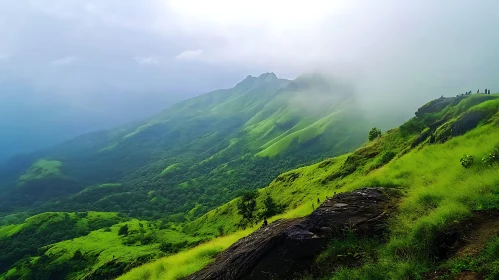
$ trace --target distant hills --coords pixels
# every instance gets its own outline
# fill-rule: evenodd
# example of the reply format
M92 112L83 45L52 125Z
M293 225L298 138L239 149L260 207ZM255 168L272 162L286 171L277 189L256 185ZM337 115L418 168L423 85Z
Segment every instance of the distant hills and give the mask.
M10 159L1 170L0 185L3 190L0 194L0 213L10 213L25 210L37 212L46 211L116 211L132 216L148 218L166 218L176 222L191 219L239 195L241 191L265 186L276 176L286 170L350 151L366 141L369 124L359 107L355 96L349 87L318 74L305 74L294 80L279 79L274 73L266 73L256 77L249 76L232 88L213 91L179 103L143 122L114 129L86 134L49 149Z
M267 186L256 191L255 206L256 225L242 228L238 205L242 198L236 198L196 218L203 210L204 193L192 187L205 190L208 196L224 198L225 186L205 184L187 186L166 184L180 178L201 178L215 184L219 178L237 178L235 172L242 178L258 179L237 160L237 151L224 157L227 163L220 163L208 171L192 168L196 173L182 173L187 160L156 169L141 168L148 185L133 186L136 174L132 173L115 183L92 185L81 190L71 170L65 169L70 157L33 155L31 159L19 158L8 166L12 170L20 169L24 174L14 177L16 186L8 184L9 196L3 196L2 207L10 200L23 198L22 194L37 187L41 198L46 190L70 192L69 186L75 187L70 194L59 193L59 199L40 199L24 209L13 209L19 213L0 217L0 251L7 253L0 255L0 279L182 279L213 262L219 253L241 238L246 241L271 235L268 228L259 229L270 198L279 210L268 218L271 228L290 229L277 226L288 219L307 216L329 196L342 201L333 207L351 209L352 200L343 199L345 192L365 188L392 189L389 209L375 219L380 235L360 236L351 226L333 231L323 228L315 233L302 228L304 235L320 237L324 232L335 234L317 256L301 257L293 268L297 276L312 279L389 279L427 278L431 275L446 275L452 278L475 275L493 278L497 273L499 198L498 184L499 94L475 95L436 99L419 108L415 116L401 126L388 131L351 152L286 171L276 176ZM306 144L302 150L294 148L293 144L275 156L257 155L266 148L238 150L250 168L271 169L283 167L277 159L283 154L292 153L284 159L301 160L301 151L312 152ZM164 206L163 201L173 199L189 204L189 199L198 203L187 212L166 213L157 219L134 219L117 212L124 203L112 204L122 198L135 211L148 211L154 218L156 209ZM279 250L295 253L296 243L285 242L279 246L267 246L264 258L271 259ZM105 212L72 212L78 208L112 208ZM258 255L252 246L238 246L246 255ZM196 192L197 197L182 196L178 188ZM115 160L115 165L125 165L127 157L123 156L121 160ZM245 125L233 130L246 136ZM28 213L60 208L60 212ZM120 139L137 129L138 125L123 133ZM182 223L168 221L168 217L186 220ZM265 271L277 265L257 266ZM204 159L190 164L204 166ZM229 151L239 144L229 142ZM228 172L223 166L230 166L234 172ZM315 241L304 245L315 247ZM250 141L240 136L238 141ZM155 181L155 177L168 179ZM67 152L58 146L60 153ZM234 250L224 251L225 256ZM370 198L371 203L381 203ZM125 139L132 139L141 132Z
M62 92L39 89L28 81L22 80L13 80L8 82L0 79L0 129L2 137L0 137L0 164L17 154L24 154L47 148L85 133L98 130L109 129L128 122L149 117L155 113L183 99L188 92L178 91L174 94L156 91L148 91L147 98L132 91L122 90L103 85L98 89L92 90L74 89L75 92Z

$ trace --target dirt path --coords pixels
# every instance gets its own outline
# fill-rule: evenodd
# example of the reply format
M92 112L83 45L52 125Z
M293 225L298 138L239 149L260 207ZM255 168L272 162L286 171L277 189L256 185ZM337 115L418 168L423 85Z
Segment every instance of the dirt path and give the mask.
M472 227L470 231L465 233L462 238L463 245L459 249L454 256L457 257L473 256L478 254L484 247L491 237L499 234L499 212L487 212L478 212L473 219L470 226Z
M448 244L445 246L448 250L445 259L454 258L472 257L478 255L484 248L489 240L493 237L499 234L499 211L493 210L495 211L476 211L471 219L458 225L450 232L449 236L458 236L457 240L452 244ZM449 279L460 280L480 280L485 279L484 275L471 271L462 271ZM426 274L425 279L441 279L441 277L448 274L448 270L439 270L434 271Z

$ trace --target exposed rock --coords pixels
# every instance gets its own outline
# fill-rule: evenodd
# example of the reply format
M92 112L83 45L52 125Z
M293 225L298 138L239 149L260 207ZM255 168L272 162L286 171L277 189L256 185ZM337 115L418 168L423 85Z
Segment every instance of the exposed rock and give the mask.
M426 129L428 130L424 130L419 136L414 139L411 145L411 148L413 148L424 142L427 138L431 136L433 131L430 129Z
M471 111L464 114L457 120L453 123L452 128L452 135L455 136L461 135L475 128L481 121L487 117L487 113L483 111Z
M425 114L438 112L440 111L447 106L457 99L462 99L462 97L452 97L444 98L446 97L442 97L438 99L436 99L426 104L420 108L418 110L415 114L418 117L423 117Z
M392 205L388 190L380 188L366 188L347 193L337 195L333 198L328 199L310 215L306 217L288 220L279 220L258 230L237 242L223 252L218 255L214 263L186 278L194 280L221 279L227 280L236 279L292 279L294 274L309 268L314 259L326 246L331 237L341 237L344 231L350 230L359 235L373 235L381 233L384 229L385 222Z

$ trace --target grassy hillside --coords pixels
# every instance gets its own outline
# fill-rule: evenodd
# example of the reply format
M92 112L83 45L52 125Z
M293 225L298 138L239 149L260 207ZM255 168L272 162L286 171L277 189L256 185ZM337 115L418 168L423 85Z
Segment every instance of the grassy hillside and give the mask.
M143 219L163 219L173 222L182 222L195 218L236 197L244 190L260 188L268 184L279 174L292 168L353 150L365 142L369 125L349 88L318 75L304 75L293 81L279 79L271 72L257 77L248 77L233 88L214 91L180 103L146 121L109 131L103 131L81 136L51 149L12 159L0 172L0 216L28 210L31 214L50 211L94 211L117 212Z
M0 257L0 273L4 271L18 261L27 256L37 254L39 248L50 244L85 235L96 229L113 225L123 220L115 213L86 212L78 213L67 213L52 212L41 214L27 218L23 223L0 226L0 251L4 252Z
M175 226L121 217L116 213L94 212L66 213L53 212L40 214L26 219L23 223L0 226L0 250L7 253L1 255L0 279L109 279L117 276L136 266L157 258L175 253L181 250L209 240L209 236L193 236L179 232Z
M329 247L315 262L315 269L302 277L306 279L423 279L433 271L443 271L440 276L451 277L465 271L482 274L494 280L499 274L497 238L494 234L485 236L482 247L478 246L474 255L456 255L444 256L440 250L443 235L479 213L499 208L499 119L499 94L443 98L432 101L418 110L417 116L398 128L391 130L352 153L293 170L280 175L266 188L259 190L257 201L257 211L263 211L263 200L268 194L285 209L284 213L270 220L308 215L317 205L317 201L337 193L364 187L399 188L403 194L396 213L390 220L387 236L382 240L356 240L332 241ZM199 247L174 256L165 258L135 269L121 279L177 279L197 270L209 261L197 255L207 247ZM230 237L248 234L237 227L241 217L236 212L237 199L213 210L184 226L185 232L196 232L204 234L214 234L221 228ZM222 242L223 246L210 246L210 255L227 247L233 242ZM180 269L172 263L187 264ZM352 260L341 256L359 256Z

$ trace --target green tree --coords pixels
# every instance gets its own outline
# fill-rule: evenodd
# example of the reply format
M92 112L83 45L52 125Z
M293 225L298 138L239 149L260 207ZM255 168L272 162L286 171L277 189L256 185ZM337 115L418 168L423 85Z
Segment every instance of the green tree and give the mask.
M125 225L121 227L120 228L118 232L118 235L122 235L127 236L128 234L128 225Z
M382 133L381 130L375 127L374 127L370 130L368 138L370 142L371 141L377 138L381 137Z
M255 220L255 216L254 214L256 207L256 199L258 195L257 191L247 191L241 196L237 203L238 213L242 216L241 225L248 224L246 223L251 223Z
M273 216L279 213L280 208L273 199L270 195L267 195L264 201L264 205L265 209L264 210L263 216L268 218Z

